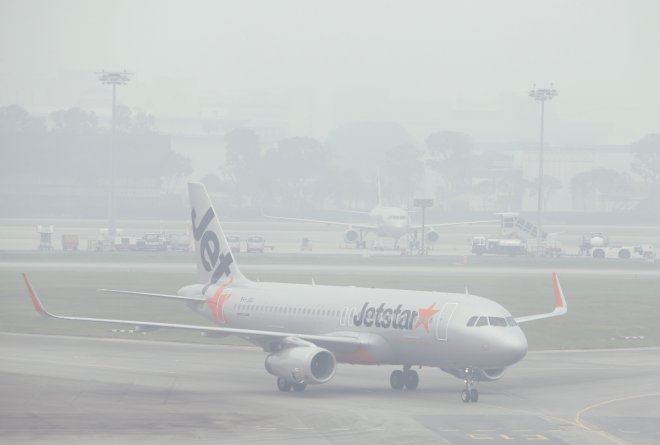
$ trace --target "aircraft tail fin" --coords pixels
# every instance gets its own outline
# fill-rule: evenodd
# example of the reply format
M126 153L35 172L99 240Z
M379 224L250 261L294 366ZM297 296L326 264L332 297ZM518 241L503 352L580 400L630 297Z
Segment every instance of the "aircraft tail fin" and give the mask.
M231 281L235 286L248 281L240 271L231 252L225 236L205 187L202 183L188 183L189 196L190 200L192 228L194 240L198 275L201 283L207 285L221 284Z

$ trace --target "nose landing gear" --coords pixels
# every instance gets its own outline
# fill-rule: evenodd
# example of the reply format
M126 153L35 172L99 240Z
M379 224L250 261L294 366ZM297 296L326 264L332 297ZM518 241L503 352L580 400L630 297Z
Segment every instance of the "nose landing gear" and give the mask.
M405 389L410 390L414 390L418 388L419 382L419 376L417 372L413 370L411 370L409 365L405 365L403 370L396 370L392 372L390 378L390 382L392 389L399 390Z
M466 403L472 402L475 403L479 400L479 395L478 391L474 386L474 380L473 376L474 370L471 368L465 368L465 378L464 380L465 384L465 388L462 392L461 397L463 402Z

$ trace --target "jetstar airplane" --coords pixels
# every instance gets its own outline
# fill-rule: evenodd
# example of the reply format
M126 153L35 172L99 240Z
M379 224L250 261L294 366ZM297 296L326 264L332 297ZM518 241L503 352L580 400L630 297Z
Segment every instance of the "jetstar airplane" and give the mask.
M502 378L506 368L521 360L527 353L527 340L518 323L566 314L567 306L557 275L553 275L555 310L548 313L515 318L504 308L491 300L468 294L329 286L254 282L242 275L232 255L208 195L202 183L190 183L189 191L192 208L191 216L200 283L183 287L174 295L102 289L109 292L178 300L214 322L213 326L175 324L158 322L77 317L51 314L44 307L27 276L23 274L33 305L38 313L58 319L131 325L146 330L164 328L203 332L210 335L237 335L261 347L268 355L265 361L266 370L277 378L279 391L303 391L308 384L323 384L333 379L337 363L372 365L397 365L403 368L391 372L390 385L394 390L415 390L419 382L418 373L411 368L424 366L438 368L466 381L461 400L465 402L478 402L477 381L493 381Z

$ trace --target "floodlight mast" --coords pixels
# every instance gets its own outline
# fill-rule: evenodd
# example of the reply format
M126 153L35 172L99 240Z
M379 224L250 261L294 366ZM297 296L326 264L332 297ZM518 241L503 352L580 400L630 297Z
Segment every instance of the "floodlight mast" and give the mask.
M558 92L551 83L550 88L537 88L534 84L532 91L531 89L528 95L541 104L540 138L539 170L538 187L537 224L537 247L541 245L543 231L542 226L543 198L543 183L544 139L544 105L546 100L550 100L554 97L558 95Z
M104 85L112 85L112 106L111 129L111 141L109 165L109 183L108 206L108 235L113 241L116 233L115 196L115 160L114 151L116 128L116 87L119 85L126 85L130 80L133 74L124 70L123 72L117 71L106 72L102 71L97 73L100 82Z

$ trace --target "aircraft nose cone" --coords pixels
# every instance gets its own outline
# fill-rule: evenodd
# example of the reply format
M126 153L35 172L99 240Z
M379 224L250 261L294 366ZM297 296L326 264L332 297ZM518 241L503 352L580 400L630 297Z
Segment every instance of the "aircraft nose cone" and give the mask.
M512 364L517 362L523 359L527 353L528 349L528 345L527 340L524 334L520 331L515 334L508 337L503 348L503 356Z

